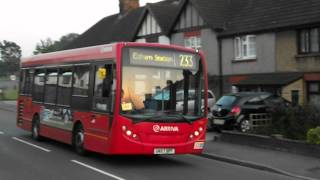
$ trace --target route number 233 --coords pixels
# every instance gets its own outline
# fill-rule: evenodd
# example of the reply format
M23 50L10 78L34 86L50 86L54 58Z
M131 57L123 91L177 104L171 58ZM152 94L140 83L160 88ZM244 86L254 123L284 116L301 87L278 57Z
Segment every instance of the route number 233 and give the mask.
M179 56L180 60L180 66L186 68L192 68L193 66L193 56L189 55L181 55Z

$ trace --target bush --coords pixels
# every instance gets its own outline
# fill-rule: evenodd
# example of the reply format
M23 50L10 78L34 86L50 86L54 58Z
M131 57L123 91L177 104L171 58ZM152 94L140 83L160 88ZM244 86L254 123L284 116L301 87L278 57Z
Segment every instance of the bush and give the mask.
M18 97L18 89L11 89L4 91L4 100L16 100Z
M307 142L313 144L319 144L320 146L320 127L315 128L311 129L310 129L307 134Z
M316 107L308 106L304 106L302 107L296 107L278 108L272 112L272 123L270 126L262 128L256 131L256 133L261 134L268 135L279 134L283 135L283 137L291 139L300 140L306 140L306 136L309 129L320 126L320 111Z

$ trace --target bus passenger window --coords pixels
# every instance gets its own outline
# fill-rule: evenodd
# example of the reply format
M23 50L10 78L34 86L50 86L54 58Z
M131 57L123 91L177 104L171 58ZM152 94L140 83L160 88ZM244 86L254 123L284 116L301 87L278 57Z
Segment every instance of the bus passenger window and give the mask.
M70 106L71 95L72 79L72 68L70 67L68 68L64 68L60 69L59 73L58 88L57 104L62 105Z
M44 97L44 87L45 71L43 70L36 70L35 74L33 90L33 100L35 101L42 102Z
M34 72L33 70L27 70L26 72L25 83L24 92L26 95L30 95L32 92L31 93L32 89L32 83Z
M80 96L88 96L89 83L89 79L90 67L86 65L83 65L75 67L75 70L73 76L73 95Z
M56 99L57 81L57 76L58 74L57 69L48 69L46 74L45 91L45 102L48 103L54 104L56 103Z
M21 70L20 75L20 85L19 83L20 94L25 94L25 87L26 81L25 83L26 79L25 81L26 77L26 74L27 70Z

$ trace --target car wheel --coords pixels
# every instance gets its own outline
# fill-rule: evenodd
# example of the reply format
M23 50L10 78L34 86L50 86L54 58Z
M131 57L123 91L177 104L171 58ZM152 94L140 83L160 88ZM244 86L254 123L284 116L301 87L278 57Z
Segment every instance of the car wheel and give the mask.
M211 131L213 128L213 126L211 120L212 119L208 119L207 126L207 131Z
M73 137L73 142L76 153L80 155L85 155L86 153L86 151L84 147L84 131L82 125L78 125L75 129Z
M240 124L240 131L244 133L247 132L251 129L250 125L250 121L246 119L245 119L241 121Z
M31 136L32 134L32 139L39 141L41 140L40 131L40 121L38 116L35 116L32 122L32 129L31 134L32 132Z

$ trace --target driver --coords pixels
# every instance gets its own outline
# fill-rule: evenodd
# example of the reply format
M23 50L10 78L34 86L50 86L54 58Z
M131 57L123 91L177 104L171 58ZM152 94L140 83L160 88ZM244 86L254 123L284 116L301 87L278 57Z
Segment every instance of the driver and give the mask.
M123 90L122 88L121 93L121 104L126 106L129 109L126 109L127 111L132 110L139 110L144 109L144 106L143 101L140 96L135 94L134 92L129 89L131 88L126 88ZM124 108L121 109L125 110ZM131 108L133 109L130 109Z

